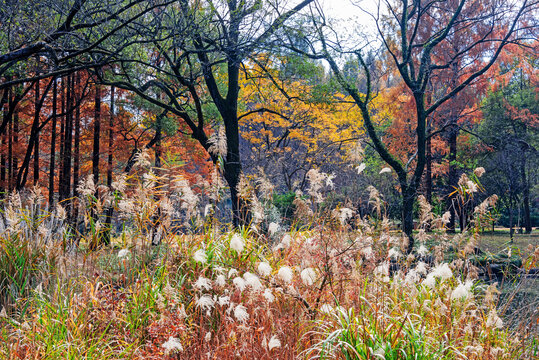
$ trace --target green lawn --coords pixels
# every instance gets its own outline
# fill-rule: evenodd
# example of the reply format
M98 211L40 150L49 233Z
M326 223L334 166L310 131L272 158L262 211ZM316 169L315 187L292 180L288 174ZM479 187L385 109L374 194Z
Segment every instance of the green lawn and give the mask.
M513 244L511 241L508 228L496 228L494 232L485 232L481 234L480 242L479 246L481 250L493 253L501 251L510 246L517 246L525 255L529 254L526 250L530 243L534 247L539 246L539 232L537 229L533 230L531 234L521 234L515 233L513 237Z

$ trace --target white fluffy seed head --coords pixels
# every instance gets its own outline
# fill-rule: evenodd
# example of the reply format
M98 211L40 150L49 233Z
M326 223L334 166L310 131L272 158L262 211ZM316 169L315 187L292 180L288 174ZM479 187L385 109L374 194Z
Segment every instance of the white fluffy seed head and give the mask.
M274 301L275 297L272 293L270 289L265 289L263 295L267 302L272 303Z
M260 263L259 264L257 270L260 275L263 276L270 276L272 269L269 263L267 262L262 262Z
M204 250L202 249L200 249L196 251L193 256L193 259L197 262L204 264L207 262L207 256Z
M320 308L320 312L324 313L329 315L329 314L333 313L334 310L332 306L328 304L323 304Z
M118 253L118 255L117 255L119 259L122 259L126 257L130 254L130 251L127 249L121 249Z
M183 351L183 347L179 339L171 336L166 342L162 344L162 346L165 350L165 355L169 355L173 354L177 352L181 352Z
M489 328L502 328L503 326L503 322L496 312L496 309L492 309L489 313L487 318L486 325Z
M236 233L231 237L230 244L230 248L236 251L238 254L242 252L245 246L245 241L242 236Z
M280 230L280 228L279 224L275 223L276 222L271 222L268 227L268 233L272 236Z
M426 256L428 253L428 249L423 245L421 245L417 251L417 253L421 256Z
M281 343L279 339L278 339L276 335L273 335L268 342L267 345L268 350L270 351L275 348L279 348L281 347Z
M211 280L207 278L200 276L199 277L195 283L194 282L194 287L198 289L199 290L210 290L212 289Z
M282 281L285 283L289 283L292 281L293 277L293 272L291 268L287 266L284 266L280 268L277 274L277 277Z
M246 307L242 305L237 305L234 310L234 316L238 322L244 323L248 320L249 316L248 312Z
M468 281L467 280L464 284L460 283L459 284L452 292L451 297L452 300L465 300L471 296L471 294L470 290L473 283L474 282Z
M300 274L302 281L306 286L311 286L315 283L317 275L315 270L312 268L305 268Z
M282 239L280 243L281 246L286 249L286 248L290 247L292 240L292 239L291 235L287 234L285 234Z
M233 279L233 283L240 291L241 292L245 289L246 285L246 281L242 278L241 277L237 277Z
M229 304L230 302L230 297L228 296L220 296L217 301L217 302L220 306L224 306Z
M211 307L212 309L214 305L214 301L210 295L202 295L196 302L196 306L206 310L211 310Z
M222 287L226 285L226 277L222 274L221 274L217 276L215 280L215 284L220 287Z
M261 284L260 280L257 275L254 274L249 272L245 272L243 276L247 286L252 287L250 288L254 291L260 291L263 287L262 282Z

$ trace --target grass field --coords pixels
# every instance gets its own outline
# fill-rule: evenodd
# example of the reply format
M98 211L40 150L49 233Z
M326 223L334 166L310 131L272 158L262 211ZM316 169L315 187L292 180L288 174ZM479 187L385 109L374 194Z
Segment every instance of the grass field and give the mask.
M480 242L479 246L482 251L494 253L499 252L509 247L513 247L514 246L518 248L525 254L528 254L527 249L531 244L534 248L539 245L539 232L536 228L529 234L521 234L515 233L513 236L513 242L511 242L510 234L508 228L496 228L494 232L487 232L481 233Z

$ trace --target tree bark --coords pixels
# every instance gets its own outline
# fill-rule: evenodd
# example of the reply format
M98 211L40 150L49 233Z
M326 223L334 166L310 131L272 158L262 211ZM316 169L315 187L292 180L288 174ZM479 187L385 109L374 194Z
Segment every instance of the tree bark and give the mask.
M58 182L59 202L63 201L66 197L63 184L64 182L64 171L63 164L64 154L65 126L66 122L67 102L67 96L66 77L62 77L61 80L60 95L61 93L61 112L62 116L60 118L60 135L59 133L60 144L58 164L59 170Z
M511 199L510 197L509 217L510 236L510 240L512 244L513 243L514 231L514 203L512 198L510 194Z
M75 75L74 92L75 102L78 104L75 110L74 139L74 154L73 159L74 163L73 168L73 196L76 202L79 194L77 189L80 181L80 127L81 123L80 112L80 102L83 95L80 88L80 74L78 71ZM79 207L74 205L73 210L73 224L77 227L78 223Z
M431 138L430 135L427 139L426 148L426 162L425 181L425 185L426 199L429 204L432 204L432 153Z
M115 105L115 88L116 87L112 86L110 92L110 109L108 129L108 152L107 175L107 186L112 193L112 181L113 159L113 129ZM112 202L106 210L105 228L105 232L103 235L103 241L104 245L109 245L111 241L112 227L112 222L113 212L114 208Z
M457 155L457 145L458 129L453 125L450 129L448 138L449 148L449 158L448 185L447 194L448 194L446 207L449 211L451 216L447 227L447 231L451 233L455 232L456 223L457 209L455 209L455 200L456 194L451 195L454 191L458 185L458 170L456 165Z
M520 168L521 176L521 180L523 188L523 208L524 212L523 216L524 216L523 223L525 229L525 233L527 234L531 233L532 229L530 211L530 194L529 183L526 174L526 149L524 149L521 158L520 156L521 161Z
M13 135L14 137L13 130L13 118L11 118L9 122L8 129L8 139L7 162L8 162L7 169L7 186L6 186L9 192L11 192L12 188L13 170Z
M49 205L52 209L54 203L55 183L55 175L56 153L56 138L57 116L57 81L58 80L54 79L53 87L52 110L51 140L50 160L49 173Z
M413 208L416 194L416 191L412 188L401 183L402 199L402 231L407 235L409 243L407 248L409 253L410 253L414 243L413 234L414 227L413 218Z
M11 89L7 87L4 91L1 101L1 108L3 113L3 117L2 122L10 125L12 121L11 117L12 115L10 110L10 106L12 101L11 96ZM5 165L4 163L5 159L3 159L4 155L4 151L3 146L1 150L0 163L0 196L3 198L5 195L6 189L10 188L2 180L2 172L5 179ZM3 142L3 135L2 140Z
M27 180L32 154L35 149L35 143L39 140L40 118L40 111L42 107L47 94L50 89L52 85L52 80L51 80L41 95L36 104L36 108L34 114L34 119L32 125L29 139L26 153L22 164L17 176L17 183L16 188L19 192L25 185Z
M37 131L35 135L34 145L33 178L33 185L37 187L39 180L39 131ZM35 110L35 114L34 114L37 124L39 125L40 112L41 108L39 104L40 81L37 81L35 87L35 104L34 102Z
M7 160L6 151L7 136L6 132L7 128L5 128L1 135L1 145L0 166L0 178L1 188L4 193L8 188L6 178L7 163L6 158Z
M70 74L67 78L67 88L66 111L67 111L65 119L64 136L64 152L62 162L63 176L62 183L64 198L66 199L71 197L71 174L73 132L73 109L75 101L74 96L74 76ZM68 213L71 218L71 201L67 203Z
M18 135L19 131L19 117L18 112L15 112L13 116L13 132L14 130L13 139L13 145L15 150L19 149L18 148L19 139ZM10 186L10 190L13 190L16 186L16 175L18 171L18 157L14 154L12 165L12 177Z
M95 114L94 118L93 141L92 166L92 170L94 182L96 189L99 182L99 166L100 144L100 138L101 116L101 92L100 85L96 84L95 93Z

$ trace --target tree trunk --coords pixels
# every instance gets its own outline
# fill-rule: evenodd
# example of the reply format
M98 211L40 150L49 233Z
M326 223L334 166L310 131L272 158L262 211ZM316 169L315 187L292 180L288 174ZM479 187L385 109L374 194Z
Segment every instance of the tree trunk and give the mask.
M34 145L33 178L33 185L37 187L39 180L39 131L37 131L35 135ZM35 86L35 104L34 102L35 110L35 115L34 113L36 123L39 125L40 113L41 108L39 104L40 81L38 80Z
M530 211L530 194L529 183L526 174L526 154L524 150L521 159L521 170L520 168L521 176L521 180L523 188L523 197L524 223L525 233L527 234L531 233L532 229Z
M7 128L5 128L1 135L1 145L0 166L0 180L2 191L6 191L8 187L7 188L6 173L7 166L6 157L6 150L7 136L6 132Z
M32 154L35 150L35 145L39 138L40 122L40 111L42 107L47 94L50 89L52 85L52 81L51 81L41 95L40 99L36 99L36 108L34 114L34 119L32 125L26 153L23 162L19 171L18 170L16 189L20 191L25 185L27 180ZM37 82L36 84L36 92L38 91Z
M95 186L95 192L94 196L97 198L99 196L98 192L99 176L100 140L101 114L101 92L100 85L96 83L95 86L95 99L94 103L95 109L94 119L93 140L92 165L92 170L93 178ZM98 243L94 243L90 245L90 249L94 250L103 243L107 243L108 239L104 238L103 234L97 234L99 238ZM95 222L97 222L98 216L96 209L92 206L91 212L91 216Z
M19 128L19 117L18 112L15 112L13 116L13 132L14 130L13 139L13 144L15 151L18 149L19 137L18 138ZM12 169L12 177L10 186L10 190L13 190L16 186L16 175L18 171L18 159L16 155L15 154L13 158Z
M458 130L455 126L450 127L448 142L449 144L449 163L448 184L448 188L447 192L448 196L446 205L451 215L449 223L447 228L448 232L453 233L455 232L457 210L455 200L456 194L450 195L449 194L453 193L458 185L458 171L456 162L457 158L457 142Z
M113 144L114 138L113 140L114 134L113 129L114 125L114 121L115 89L112 85L110 95L110 105L109 128L108 151L107 181L107 186L110 188L112 184L113 160Z
M74 97L74 86L73 82L74 76L70 74L67 79L67 88L66 111L67 111L65 119L64 136L64 143L63 166L62 164L63 174L62 185L65 198L71 198L71 174L73 132L73 119ZM71 200L66 205L70 219L72 217L71 208Z
M115 96L115 89L112 85L110 93L110 103L109 126L108 149L107 177L107 186L112 193L112 179L113 157L112 149L113 147L113 131ZM114 210L112 202L106 210L105 228L105 232L103 236L103 242L105 245L109 245L111 241L113 209Z
M95 115L94 119L93 140L92 166L92 170L94 181L96 188L99 182L99 166L100 144L100 138L101 116L101 91L100 86L96 83L95 94Z
M413 231L414 227L413 218L413 209L415 197L415 192L412 187L405 184L401 184L402 202L402 230L407 237L409 242L407 248L409 253L413 248L414 244Z
M60 132L59 136L60 144L59 155L58 168L59 176L58 175L59 202L63 201L66 197L63 184L64 182L64 172L63 168L64 148L64 142L65 138L64 133L65 133L66 115L67 108L66 103L67 103L66 84L66 79L64 76L61 80L60 95L61 93L61 112L62 116L60 118Z
M77 188L79 184L80 180L80 115L80 101L82 97L82 93L80 93L80 73L77 72L75 76L75 82L74 91L75 101L77 104L75 111L75 117L74 154L73 177L73 197L76 198L79 196ZM77 226L79 211L78 206L73 207L73 223Z
M431 138L430 135L427 139L426 146L426 162L425 181L425 185L426 199L429 204L432 204L432 155Z
M232 205L233 224L235 227L247 224L248 220L248 209L244 201L239 197L238 186L242 170L239 146L239 132L236 109L234 108L229 109L228 116L224 118L227 142L227 155L224 167L224 176L227 183L229 185Z
M36 137L36 139L34 143L34 157L33 168L34 166L33 173L34 177L33 182L34 186L38 186L39 182L39 132L37 132Z
M8 142L7 159L8 163L7 168L8 172L7 177L7 185L6 187L10 193L12 189L13 169L13 119L11 118L8 125Z
M55 181L55 174L56 152L56 138L57 116L57 81L58 80L54 79L53 87L52 110L51 140L50 160L49 175L49 205L51 209L54 203Z
M514 208L513 201L512 199L510 200L509 217L510 236L510 240L512 244L513 243L514 229Z

